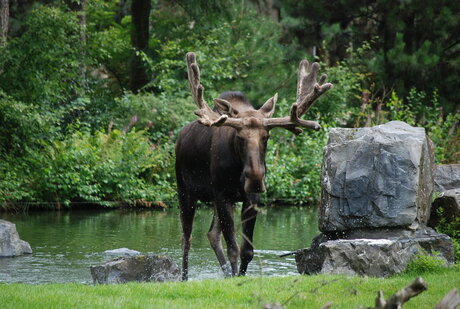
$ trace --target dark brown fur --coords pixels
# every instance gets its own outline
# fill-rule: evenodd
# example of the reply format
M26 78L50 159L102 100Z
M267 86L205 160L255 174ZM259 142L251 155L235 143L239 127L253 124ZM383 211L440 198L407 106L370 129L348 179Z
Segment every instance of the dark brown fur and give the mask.
M265 175L265 157L268 132L263 126L260 119L266 116L263 110L255 110L245 97L239 92L225 92L220 96L231 103L234 111L240 118L244 118L247 123L243 129L238 130L231 127L207 127L195 121L184 127L180 133L176 145L176 173L183 231L183 279L187 280L188 270L188 253L190 246L192 227L197 201L213 202L215 209L214 217L208 235L211 245L214 250L223 270L226 275L245 274L247 267L253 256L252 236L257 213L256 208L259 201L259 193L265 191L263 182ZM242 212L241 216L244 236L241 252L238 247L234 230L233 209L233 204L239 201L243 202ZM221 243L221 233L225 238L230 266L226 262ZM241 259L241 265L238 272L237 261L239 254Z

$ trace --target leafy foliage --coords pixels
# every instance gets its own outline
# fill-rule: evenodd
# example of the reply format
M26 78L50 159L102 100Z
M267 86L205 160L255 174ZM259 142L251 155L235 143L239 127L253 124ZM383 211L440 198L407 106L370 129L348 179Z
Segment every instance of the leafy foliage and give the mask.
M446 270L445 262L441 257L423 252L416 255L408 264L406 268L405 272L419 276L420 274L429 273L434 273L441 272Z
M19 101L32 105L39 106L46 111L57 109L62 112L67 111L77 94L83 91L81 71L83 48L81 41L82 30L74 13L70 12L65 12L55 7L41 6L30 13L25 24L25 31L21 36L11 39L6 47L0 51L0 87L6 94Z
M146 136L146 132L133 130L126 132L115 129L107 133L99 132L92 134L84 128L78 128L63 141L57 140L45 144L41 151L33 153L28 159L28 164L35 167L33 174L28 177L26 185L33 193L32 199L39 204L55 207L69 206L73 202L86 202L109 206L120 201L132 203L136 200L145 200L152 201L171 200L175 192L172 167L172 148L169 144L159 145L152 144Z
M444 214L444 208L438 208L437 213L440 219L439 223L436 225L436 229L438 232L446 234L451 237L453 243L454 251L454 255L457 263L460 263L460 217L455 217L447 218Z

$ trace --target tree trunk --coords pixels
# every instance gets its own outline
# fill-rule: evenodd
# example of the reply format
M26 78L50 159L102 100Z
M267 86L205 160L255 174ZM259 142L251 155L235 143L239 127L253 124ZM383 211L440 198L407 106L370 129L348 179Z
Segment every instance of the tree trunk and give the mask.
M9 24L9 0L0 0L0 46L2 46L6 43L8 34Z
M131 6L132 22L133 27L131 34L131 40L133 48L133 52L130 69L131 71L130 78L131 90L136 93L149 82L149 81L145 66L140 53L144 52L147 50L149 35L149 18L151 7L151 0L132 0Z

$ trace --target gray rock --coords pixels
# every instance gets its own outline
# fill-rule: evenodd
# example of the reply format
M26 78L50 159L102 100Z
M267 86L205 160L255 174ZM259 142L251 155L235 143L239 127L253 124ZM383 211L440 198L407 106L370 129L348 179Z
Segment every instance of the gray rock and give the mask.
M133 256L142 254L139 251L133 250L126 248L119 248L117 249L108 250L104 251L104 254L108 255L117 256Z
M124 283L133 281L142 282L150 282L177 281L180 277L180 269L176 263L170 258L166 256L154 255L136 255L138 256L123 257L107 262L102 265L89 267L95 284L111 284Z
M434 188L436 192L442 192L453 189L460 189L460 164L448 164L444 165L437 165L436 168L434 182Z
M31 254L32 250L30 244L25 241L21 240L18 233L16 229L16 225L10 222L0 219L0 257L11 257L20 256L24 254Z
M320 241L313 244L311 248L301 250L296 253L296 259L298 271L302 274L340 274L381 277L385 277L399 273L404 271L410 261L417 253L422 252L437 254L436 256L444 261L446 265L452 264L454 259L451 239L445 235L436 233L431 229L426 229L413 232L411 237L405 237L382 239L363 238L357 239L344 239L328 240L324 236L320 237Z
M434 227L438 226L442 217L444 223L452 223L456 221L460 216L460 188L445 191L438 197L435 200L432 205L430 218L428 224L429 226Z
M342 231L359 228L402 227L416 226L426 223L430 214L431 198L433 187L434 163L434 155L432 143L426 135L424 128L417 128L400 121L393 121L386 124L369 128L349 129L337 128L330 131L328 143L324 150L324 155L321 179L322 191L319 225L320 231L325 232Z

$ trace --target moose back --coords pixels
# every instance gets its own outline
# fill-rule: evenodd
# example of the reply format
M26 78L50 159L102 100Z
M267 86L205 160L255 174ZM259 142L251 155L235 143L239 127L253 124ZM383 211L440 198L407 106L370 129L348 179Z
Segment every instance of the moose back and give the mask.
M176 143L176 167L177 187L180 206L180 216L183 234L182 241L183 258L182 263L182 280L188 280L188 255L191 245L192 226L198 200L205 202L213 202L214 214L208 234L208 238L223 271L226 276L244 275L253 256L254 246L252 242L260 194L266 191L264 181L266 169L265 159L270 130L277 127L286 129L296 134L300 134L303 128L318 130L322 127L316 122L299 119L317 98L333 86L329 83L325 83L326 76L322 75L318 83L317 76L320 66L316 63L310 64L305 60L300 62L298 74L297 93L297 101L292 105L289 117L273 118L277 98L277 94L266 101L261 108L255 109L241 92L224 92L214 102L216 107L212 110L204 100L204 89L200 82L200 72L194 52L186 55L189 81L193 98L198 107L195 113L199 118L182 129ZM243 202L241 215L242 229L242 246L238 246L234 227L233 206L235 202ZM227 247L227 258L224 252L221 240L223 234ZM238 258L241 260L239 269Z

